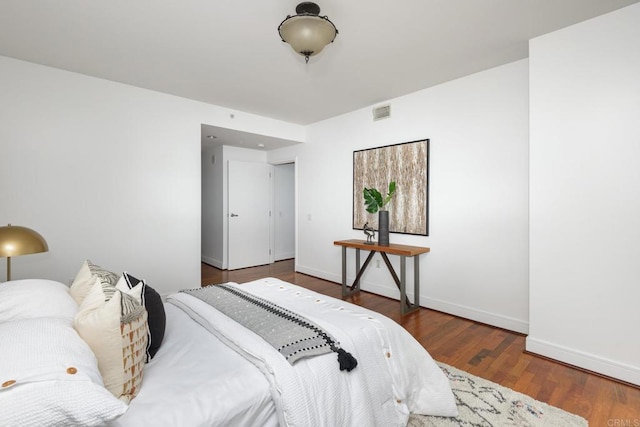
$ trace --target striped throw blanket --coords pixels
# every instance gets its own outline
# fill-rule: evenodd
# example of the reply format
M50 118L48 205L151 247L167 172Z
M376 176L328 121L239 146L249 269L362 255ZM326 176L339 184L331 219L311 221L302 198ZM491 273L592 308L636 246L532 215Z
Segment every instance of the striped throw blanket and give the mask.
M197 298L208 304L261 337L273 347L292 365L297 361L303 358L316 356L333 352L337 353L340 370L352 371L357 365L357 360L349 353L342 349L330 334L304 317L267 300L263 299L234 287L223 285L209 285L201 288L181 291Z

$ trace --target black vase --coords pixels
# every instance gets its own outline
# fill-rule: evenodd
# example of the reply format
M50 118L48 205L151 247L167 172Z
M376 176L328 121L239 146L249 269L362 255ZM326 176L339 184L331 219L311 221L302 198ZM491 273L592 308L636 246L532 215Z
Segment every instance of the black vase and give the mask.
M379 211L378 226L378 244L381 246L389 246L389 212L385 210L386 211Z

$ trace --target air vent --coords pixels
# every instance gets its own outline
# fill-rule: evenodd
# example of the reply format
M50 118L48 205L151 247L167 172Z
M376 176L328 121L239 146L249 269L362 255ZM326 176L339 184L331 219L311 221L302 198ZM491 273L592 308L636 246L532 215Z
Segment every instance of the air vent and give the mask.
M383 106L377 107L373 109L373 120L375 121L383 119L390 117L391 109L390 105L387 105Z

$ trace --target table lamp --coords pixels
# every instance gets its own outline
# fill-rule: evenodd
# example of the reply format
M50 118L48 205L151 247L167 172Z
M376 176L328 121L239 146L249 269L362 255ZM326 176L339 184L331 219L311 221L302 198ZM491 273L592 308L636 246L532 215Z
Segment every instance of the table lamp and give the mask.
M7 281L11 281L11 257L16 256L44 252L48 251L48 245L44 238L38 233L30 228L8 224L9 225L0 227L0 257L7 257Z

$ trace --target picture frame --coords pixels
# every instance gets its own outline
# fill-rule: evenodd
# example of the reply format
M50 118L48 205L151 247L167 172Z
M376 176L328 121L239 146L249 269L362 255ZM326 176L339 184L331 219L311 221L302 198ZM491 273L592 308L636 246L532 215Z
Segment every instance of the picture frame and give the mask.
M396 233L429 236L429 179L430 143L429 139L413 141L373 148L353 151L353 204L352 227L356 230L362 230L366 222L372 228L378 231L378 214L372 214L366 211L363 194L364 188L376 188L385 196L387 192L390 181L396 181L396 192L391 201L387 206L389 213L389 233Z

